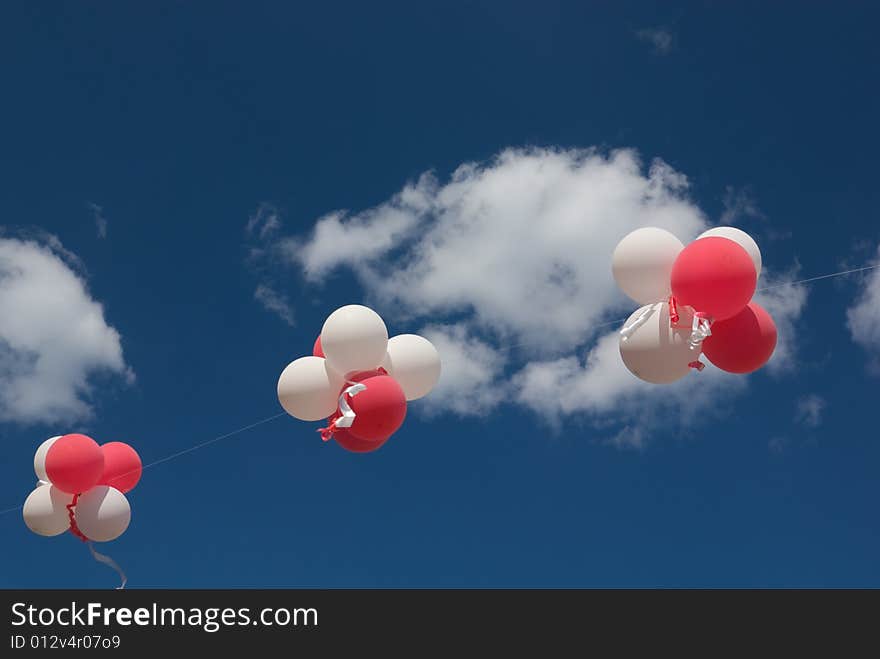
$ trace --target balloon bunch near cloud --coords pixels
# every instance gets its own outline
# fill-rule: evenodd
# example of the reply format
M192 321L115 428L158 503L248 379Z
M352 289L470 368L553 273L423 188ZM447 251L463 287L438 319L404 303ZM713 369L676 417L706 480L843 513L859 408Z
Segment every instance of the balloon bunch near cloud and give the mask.
M620 333L619 347L623 362L634 375L649 383L666 384L682 379L691 369L702 370L701 353L715 366L727 372L743 374L757 370L769 361L778 342L776 326L767 311L752 300L762 268L762 258L757 244L747 233L733 227L720 227L708 230L687 246L663 229L647 227L633 231L620 241L612 255L612 273L621 290L642 306L626 322Z
M407 403L428 395L439 379L442 364L436 348L424 337L407 333L389 338L385 323L376 312L362 305L347 305L336 310L327 318L309 356L297 358L282 371L277 388L279 401L286 412L299 420L312 421L327 419L327 426L320 431L324 440L334 439L344 448L353 452L368 452L378 449L401 427L406 417Z
M34 469L38 479L38 486L27 498L23 507L23 519L28 528L39 535L50 537L69 531L83 541L108 542L121 536L129 526L131 515L130 506L125 494L133 489L141 477L142 465L137 452L127 444L115 441L100 446L91 438L82 434L69 434L48 439L37 449L34 459Z

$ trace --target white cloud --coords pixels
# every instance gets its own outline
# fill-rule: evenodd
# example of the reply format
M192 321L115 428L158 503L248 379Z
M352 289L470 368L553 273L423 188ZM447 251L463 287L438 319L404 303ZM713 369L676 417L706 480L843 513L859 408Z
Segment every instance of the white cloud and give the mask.
M674 35L668 28L662 27L654 27L640 29L636 31L636 37L642 41L650 44L653 48L655 53L662 55L668 54L672 50L674 43Z
M827 405L826 400L817 394L809 394L801 398L797 401L794 421L809 428L816 428L821 424L824 411Z
M291 257L300 262L307 277L314 280L320 279L327 271L344 264L355 266L381 257L411 235L430 209L436 193L436 180L429 174L424 174L416 184L409 185L387 202L377 207L352 216L342 211L333 212L321 218L317 222L311 238L305 241L290 239L283 241L281 247Z
M87 418L92 414L90 376L101 373L119 374L131 379L133 374L124 361L119 333L106 323L102 306L91 297L82 278L64 259L64 253L36 241L2 238L0 242L0 420L25 423L62 421L66 423Z
M632 229L648 225L667 228L687 241L706 226L700 210L686 198L687 179L657 159L644 176L635 152L621 149L606 157L593 150L506 150L488 165L467 164L458 168L445 186L426 176L404 191L416 204L391 203L341 221L336 215L319 220L313 238L292 254L307 272L321 272L341 264L340 255L356 252L347 240L337 252L324 237L351 226L361 241L371 248L345 261L355 268L372 297L385 308L421 316L467 314L476 325L512 342L527 344L533 350L562 354L583 342L610 309L620 313L631 306L617 290L610 273L610 256L617 242ZM407 231L389 232L389 225L410 227ZM376 241L364 240L363 233L375 232ZM402 221L399 214L409 206L413 207ZM374 246L383 239L383 249Z
M462 416L481 416L501 402L508 389L502 377L507 360L504 354L471 334L464 324L446 325L435 325L426 327L418 332L432 342L442 356L442 368L440 380L423 407L429 414L433 410L448 410Z
M349 266L360 280L373 306L398 324L423 318L444 359L444 375L429 407L464 414L477 408L482 413L508 399L517 400L550 421L579 415L602 427L616 445L641 446L650 436L653 428L670 420L683 428L743 389L748 378L728 375L711 367L669 387L646 385L627 372L618 355L615 319L625 318L636 306L619 292L610 274L610 257L620 238L643 225L666 228L686 243L708 227L703 213L688 196L688 179L659 159L645 169L634 151L624 149L605 154L597 150L507 149L489 163L461 165L444 184L428 173L380 206L360 213L332 213L319 219L312 234L282 239L283 255L316 282L335 269ZM781 341L771 369L778 371L791 364L793 347L787 336L805 301L804 289L782 295L768 291L760 298L780 327Z
M876 269L869 272L864 278L861 290L855 302L847 311L847 323L853 340L872 356L871 370L880 372L880 269Z
M595 425L622 428L610 440L620 447L641 448L656 428L671 425L677 433L692 428L696 421L719 414L718 400L727 400L744 389L746 379L722 372L708 364L702 372L692 372L682 380L669 385L652 385L639 380L626 369L619 355L619 334L615 331L604 335L590 350L583 361L574 356L551 361L529 363L514 379L518 385L518 400L547 420L562 419L575 415L586 415Z

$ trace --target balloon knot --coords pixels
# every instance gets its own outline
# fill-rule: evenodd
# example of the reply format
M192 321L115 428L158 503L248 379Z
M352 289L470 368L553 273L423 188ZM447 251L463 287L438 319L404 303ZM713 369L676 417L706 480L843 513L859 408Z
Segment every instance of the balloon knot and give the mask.
M322 441L326 442L333 438L334 432L336 428L336 422L340 415L338 409L332 416L328 418L328 424L326 428L321 428L316 431L320 433Z
M73 535L84 542L89 542L89 539L80 530L76 522L74 508L76 505L79 497L79 493L73 495L72 503L65 505L68 511L70 523L70 530Z
M698 372L702 371L705 367L705 364L704 364L698 360L696 360L689 363L688 366L693 369L697 370Z
M674 295L670 295L668 300L669 312L669 318L671 323L678 323L680 319L678 311L677 302Z

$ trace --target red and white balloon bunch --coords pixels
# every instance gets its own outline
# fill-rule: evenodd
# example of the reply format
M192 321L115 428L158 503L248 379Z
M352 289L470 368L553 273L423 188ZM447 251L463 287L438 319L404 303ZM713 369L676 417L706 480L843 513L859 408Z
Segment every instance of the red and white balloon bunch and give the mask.
M385 323L376 312L362 305L348 305L335 310L326 320L313 348L313 355L296 359L285 368L278 381L278 398L285 411L295 418L306 421L328 420L328 426L320 431L325 442L332 437L345 449L355 452L367 452L379 449L401 426L406 416L407 402L426 396L438 382L441 369L440 357L435 347L424 337L411 334L398 335L389 339Z
M143 466L137 453L130 445L120 442L111 442L99 446L92 438L82 434L69 434L50 438L40 445L34 457L34 468L39 481L37 487L27 498L23 506L23 518L28 528L37 534L49 537L59 535L69 530L83 541L107 542L118 538L129 526L131 515L130 506L125 494L135 487L141 476Z
M623 292L643 306L631 315L620 332L620 353L626 367L640 379L657 384L671 383L685 376L693 368L702 371L701 353L720 370L744 375L760 368L772 357L777 341L777 328L767 311L752 300L762 265L760 250L754 240L742 230L725 226L706 231L686 247L671 232L652 227L637 229L623 238L615 249L612 258L613 276Z

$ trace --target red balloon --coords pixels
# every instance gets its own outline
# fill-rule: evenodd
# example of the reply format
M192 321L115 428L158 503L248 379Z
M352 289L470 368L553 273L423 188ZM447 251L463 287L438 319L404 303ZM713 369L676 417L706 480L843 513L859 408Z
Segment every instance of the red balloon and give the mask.
M756 288L757 274L753 261L747 252L737 242L721 237L707 237L693 242L682 250L674 263L671 275L671 290L679 304L688 305L718 321L733 317L748 304Z
M750 373L762 367L771 358L777 343L777 330L774 322L768 312L755 302L751 302L739 313L732 318L714 323L711 327L711 335L702 342L702 351L712 364L725 371L740 374Z
M99 445L90 437L80 434L68 434L56 440L47 453L45 461L46 473L51 483L61 491L72 494L83 493L98 484L104 469L104 455Z
M348 404L356 415L352 425L348 430L355 438L374 442L386 439L399 429L405 419L407 407L405 395L399 384L389 375L374 375L359 381L367 388L348 398Z
M111 486L120 491L126 493L133 489L140 479L142 472L142 462L136 451L128 444L121 442L111 442L100 446L104 456L104 469L98 484Z
M321 336L319 335L316 340L313 347L313 356L322 358L326 358L322 348L321 340Z
M380 439L376 441L369 441L357 438L345 429L336 429L333 433L333 437L341 447L349 451L359 453L364 453L373 451L384 445L388 438Z

